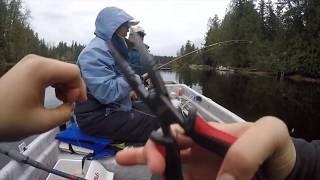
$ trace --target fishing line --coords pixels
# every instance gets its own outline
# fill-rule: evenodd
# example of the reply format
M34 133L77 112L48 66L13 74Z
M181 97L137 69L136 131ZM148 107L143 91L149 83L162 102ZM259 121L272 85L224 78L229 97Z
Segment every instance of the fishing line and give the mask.
M180 56L173 59L168 62L157 67L157 69L159 69L171 63L181 59L194 53L201 52L199 53L203 53L205 52L214 49L210 47L213 47L223 45L225 46L228 45L236 43L244 43L249 44L253 43L253 41L245 40L229 40L227 41L223 41L211 44L202 48L198 49L195 50Z

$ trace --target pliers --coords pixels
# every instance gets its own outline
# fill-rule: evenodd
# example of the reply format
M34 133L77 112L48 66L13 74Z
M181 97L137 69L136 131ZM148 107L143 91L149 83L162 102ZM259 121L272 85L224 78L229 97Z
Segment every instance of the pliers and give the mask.
M111 41L108 42L108 46L112 54L115 58L116 63L130 85L139 95L154 114L160 121L160 126L162 130L162 134L155 131L151 133L150 138L157 144L157 148L165 158L166 162L164 177L167 180L183 180L180 153L177 142L172 133L170 127L171 123L178 123L185 131L186 135L192 138L194 142L212 152L224 157L230 146L235 142L237 138L211 126L200 116L196 112L195 108L192 109L187 118L184 118L172 104L170 100L169 95L164 83L155 63L145 47L141 39L136 35L135 41L136 49L140 52L142 65L147 72L152 82L153 86L152 91L147 91L142 83L135 78L134 72L130 67L126 60L120 55L113 45ZM254 178L260 180L264 179L260 172Z

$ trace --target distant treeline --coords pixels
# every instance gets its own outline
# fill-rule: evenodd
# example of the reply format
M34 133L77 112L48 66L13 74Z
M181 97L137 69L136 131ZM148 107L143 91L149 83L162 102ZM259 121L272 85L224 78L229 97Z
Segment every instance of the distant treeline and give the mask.
M24 7L22 7L22 0L0 0L0 73L4 71L9 67L13 65L26 55L30 53L34 53L43 56L55 58L66 61L73 62L76 60L78 55L84 46L75 42L68 46L66 42L60 42L55 46L49 45L44 39L40 39L37 33L32 30L28 22L30 15L30 11Z
M153 57L156 62L158 65L159 66L163 64L168 63L169 61L174 59L174 57L172 56L162 56L154 55ZM164 66L167 67L171 67L171 64L166 65L168 66Z
M24 3L20 0L0 0L0 75L11 67L21 59L21 58L30 53L34 53L42 56L54 58L70 62L75 62L78 56L81 51L85 46L78 43L74 41L70 46L65 42L60 42L56 45L51 45L43 39L39 38L37 33L32 30L28 21L30 17L30 11L21 5ZM154 56L154 58L159 64L163 64L169 61L174 58L171 56Z
M320 0L279 0L276 2L261 0L232 0L223 19L221 19L216 15L208 20L208 30L205 36L205 42L204 47L208 46L213 43L230 40L248 40L253 42L246 44L242 43L216 47L193 56L189 56L184 60L178 62L180 67L183 63L190 64L205 64L213 66L220 65L269 71L283 72L287 74L296 73L313 77L320 77ZM196 49L190 40L181 48L177 55L183 55Z

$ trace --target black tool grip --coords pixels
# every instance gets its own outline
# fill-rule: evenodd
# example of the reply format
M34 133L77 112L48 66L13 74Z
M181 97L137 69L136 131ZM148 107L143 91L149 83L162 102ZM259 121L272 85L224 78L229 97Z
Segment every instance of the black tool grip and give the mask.
M150 137L157 145L157 148L160 153L165 157L165 163L166 161L165 167L165 171L163 179L168 180L183 180L181 164L180 155L179 149L176 140L171 136L166 137L162 136L159 132L153 131Z

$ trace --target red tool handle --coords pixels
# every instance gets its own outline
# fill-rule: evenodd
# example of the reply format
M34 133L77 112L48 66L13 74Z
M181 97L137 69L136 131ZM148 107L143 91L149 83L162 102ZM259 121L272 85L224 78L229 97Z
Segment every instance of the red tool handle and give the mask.
M195 122L194 131L198 132L199 133L204 135L205 136L213 138L216 138L222 141L227 144L231 145L232 144L236 141L237 138L222 131L208 124L201 116L197 115L196 118Z
M224 157L230 146L235 142L237 138L224 132L217 129L211 126L200 116L195 113L197 112L192 112L183 124L184 129L186 130L186 134L192 138L196 143L205 148L221 156L222 157Z
M185 122L185 126L186 134L192 138L196 143L205 148L221 156L222 157L224 157L227 152L229 148L237 139L237 138L218 129L208 124L206 120L205 120L200 116L195 113ZM254 180L265 180L263 173L261 169L260 168L253 179Z
M150 138L156 143L156 147L163 157L165 157L165 162L166 162L165 166L165 170L164 174L162 178L164 180L183 180L181 162L180 156L180 152L176 141L173 136L161 136L163 135L155 131L151 134Z

